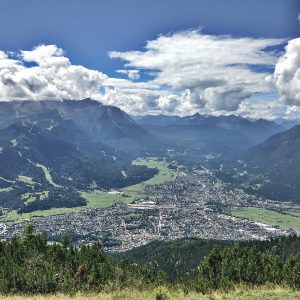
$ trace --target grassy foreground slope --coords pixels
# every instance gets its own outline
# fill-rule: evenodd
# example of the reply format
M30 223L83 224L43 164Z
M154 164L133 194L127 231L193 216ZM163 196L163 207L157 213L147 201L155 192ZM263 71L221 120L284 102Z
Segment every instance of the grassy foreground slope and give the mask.
M264 287L260 288L252 288L254 289L239 288L233 291L227 293L223 292L218 292L206 295L195 293L184 294L182 291L169 291L163 288L162 291L158 288L152 291L125 290L116 292L93 294L78 294L70 296L59 294L50 295L44 296L40 295L20 296L0 296L0 299L15 300L56 300L54 299L63 300L71 299L78 300L115 300L119 299L126 300L141 300L139 299L148 300L160 299L169 300L167 299L182 300L184 299L189 300L249 300L279 300L283 299L288 300L295 300L300 299L300 292L285 288L275 287ZM162 298L158 297L162 294Z

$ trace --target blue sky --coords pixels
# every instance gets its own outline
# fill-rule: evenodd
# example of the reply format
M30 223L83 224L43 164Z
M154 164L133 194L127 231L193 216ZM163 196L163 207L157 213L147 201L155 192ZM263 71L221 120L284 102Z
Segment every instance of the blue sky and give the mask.
M39 44L54 44L64 49L71 61L75 64L80 64L92 69L100 69L110 76L116 76L114 70L120 66L119 62L108 58L107 52L113 50L118 51L141 50L147 40L154 39L157 35L192 28L203 28L203 32L207 34L228 34L236 36L269 37L291 38L299 36L299 25L297 16L300 11L300 0L170 0L66 0L42 0L1 0L0 15L0 30L1 50L14 51L21 50L28 50Z
M0 99L82 98L89 96L105 103L119 106L130 113L142 114L147 113L188 114L197 111L204 113L235 113L247 116L292 117L298 114L298 92L294 87L298 79L298 66L289 69L287 62L299 63L294 53L298 51L300 0L110 0L0 0ZM57 80L53 79L52 73L57 75ZM286 54L287 60L279 59ZM67 80L73 87L68 89ZM41 44L46 47L35 48ZM287 92L286 85L291 87ZM289 44L289 50L284 48Z

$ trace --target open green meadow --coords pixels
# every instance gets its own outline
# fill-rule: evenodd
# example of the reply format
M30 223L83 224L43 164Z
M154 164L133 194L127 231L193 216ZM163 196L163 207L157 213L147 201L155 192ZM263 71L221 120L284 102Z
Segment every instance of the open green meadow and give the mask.
M160 184L169 181L175 180L176 176L164 163L159 161L154 158L146 158L142 159L138 159L134 161L133 160L133 164L138 165L143 165L148 167L149 168L156 168L160 171L155 176L139 184L131 186L130 188L141 185L143 186L145 185L149 185Z
M0 296L0 300L4 299L11 300L26 300L30 299L35 300L56 300L54 299L63 300L71 299L78 300L128 300L153 300L157 299L172 300L184 300L182 299L191 300L279 300L283 299L288 300L295 300L300 299L300 292L289 289L277 287L272 288L260 288L246 289L240 288L230 292L216 292L211 294L205 295L194 293L185 294L181 291L170 291L164 288L160 291L159 287L152 291L125 290L107 293L103 292L98 294L78 294L70 296L59 294L51 295L7 296Z
M133 161L133 164L138 165L143 165L149 168L157 168L159 172L154 176L148 180L141 183L126 187L120 194L118 191L103 191L97 190L81 191L81 196L86 199L88 205L79 207L67 208L54 208L47 210L39 210L29 213L19 214L14 210L5 215L5 222L18 223L25 219L29 219L32 217L53 215L74 212L83 210L89 208L103 208L111 206L117 202L130 203L143 197L141 192L145 185L151 185L163 183L169 181L175 180L176 176L174 172L167 167L163 162L158 161L154 158L144 158ZM34 201L34 193L28 195L26 194L27 201ZM150 197L151 199L155 199L155 197Z
M153 158L146 158L144 159L138 159L132 162L136 165L143 165L149 168L157 168L159 172L151 178L143 182L133 185L127 187L122 189L122 193L117 192L110 191L112 192L100 191L96 190L83 192L81 194L88 202L87 208L99 208L108 207L112 205L117 202L130 203L141 198L142 197L141 192L145 185L150 185L159 184L170 181L175 180L176 176L164 163L158 161ZM156 197L149 197L153 199Z
M34 185L35 183L32 179L32 178L27 176L23 176L19 175L18 178L18 180L23 182L29 185Z
M45 216L61 214L65 213L69 213L79 211L87 208L86 207L85 205L84 207L64 208L54 208L47 210L39 210L29 213L18 214L16 210L13 210L9 212L5 215L4 221L8 223L18 223L24 220L28 220L32 217L36 217L41 216L45 217Z
M258 222L273 225L277 225L282 228L287 229L292 228L300 231L300 213L292 212L285 212L281 213L276 211L259 208L250 207L243 210L231 212L231 215L237 217L244 218Z

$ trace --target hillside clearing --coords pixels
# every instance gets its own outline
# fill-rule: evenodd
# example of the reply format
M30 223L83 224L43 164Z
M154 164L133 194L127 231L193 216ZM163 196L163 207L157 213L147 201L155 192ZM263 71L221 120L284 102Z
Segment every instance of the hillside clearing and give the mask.
M41 168L43 171L45 175L46 180L50 183L49 184L53 185L55 187L61 187L61 186L53 182L53 180L51 175L47 167L41 164L36 163L35 165L39 168Z

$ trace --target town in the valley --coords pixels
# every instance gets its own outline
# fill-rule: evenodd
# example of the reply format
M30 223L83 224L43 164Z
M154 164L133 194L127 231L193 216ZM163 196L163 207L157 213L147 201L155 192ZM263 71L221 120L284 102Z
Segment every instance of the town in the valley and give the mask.
M242 191L232 187L216 178L209 170L204 169L180 170L174 171L176 175L175 180L159 184L145 185L141 192L144 196L132 203L115 202L111 207L104 208L88 209L75 212L39 217L34 217L19 223L6 224L3 220L0 224L0 239L9 239L22 232L27 222L31 222L37 232L45 232L49 240L58 241L63 234L68 233L76 246L101 242L105 250L113 252L124 251L149 243L155 240L172 240L180 238L193 237L206 239L233 240L267 239L273 237L299 233L295 229L281 228L281 227L232 216L231 211L238 211L247 207L255 207L269 210L300 213L300 206L287 202L279 202L257 198ZM123 194L123 190L113 192Z

